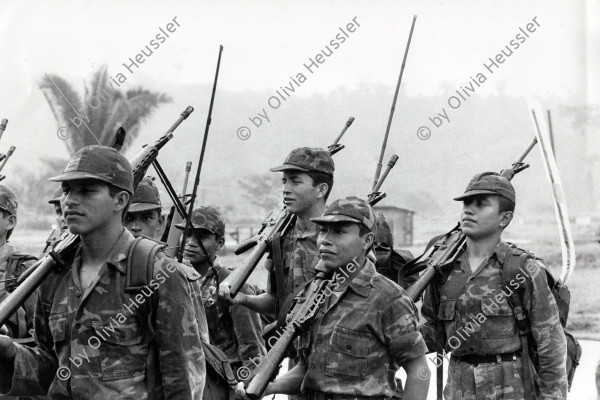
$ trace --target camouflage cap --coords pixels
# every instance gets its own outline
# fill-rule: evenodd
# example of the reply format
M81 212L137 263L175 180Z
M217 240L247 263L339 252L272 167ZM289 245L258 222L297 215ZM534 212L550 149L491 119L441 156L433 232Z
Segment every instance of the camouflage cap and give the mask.
M4 185L0 185L0 209L8 212L13 215L17 215L17 210L18 204L14 192L10 189Z
M55 190L52 196L48 202L48 203L53 204L59 204L60 202L60 198L61 198L63 193L62 186L59 185Z
M76 152L72 157L61 175L49 179L52 181L62 182L85 179L101 181L110 184L127 191L133 195L133 175L131 166L126 158L115 149L110 147L95 145L91 145L83 148Z
M151 177L145 176L137 186L132 198L128 212L140 212L149 210L160 209L162 208L158 189Z
M219 238L224 236L225 232L225 223L222 216L215 208L208 206L202 206L192 210L191 220L193 228L198 229L204 229L216 234ZM174 225L180 229L185 229L186 224L184 223Z
M375 242L379 242L384 243L390 247L393 247L393 238L390 227L385 218L383 212L376 215L377 233L375 238Z
M299 170L305 172L321 172L333 176L334 170L335 169L333 160L328 151L318 148L301 147L295 149L289 154L284 162L281 166L270 168L270 171L275 172L290 170Z
M464 193L453 200L458 201L462 201L467 198L474 196L488 194L499 195L515 203L516 197L514 188L510 181L499 174L495 172L486 172L475 175L469 183Z
M376 218L374 213L367 201L354 196L344 198L335 200L326 209L324 213L321 217L311 218L312 221L318 224L325 224L339 222L353 222L365 225L371 232L376 232Z

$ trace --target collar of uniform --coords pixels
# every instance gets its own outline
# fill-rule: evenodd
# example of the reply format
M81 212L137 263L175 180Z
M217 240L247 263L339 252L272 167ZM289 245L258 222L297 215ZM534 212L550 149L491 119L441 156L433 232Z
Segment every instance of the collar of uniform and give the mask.
M127 257L131 244L134 242L135 238L127 229L123 229L123 231L120 236L116 242L107 259L106 263L115 267L119 271L124 274L126 273L126 263ZM80 249L78 253L82 250Z
M317 225L316 223L311 222L308 229L307 229L303 231L300 230L298 224L294 224L294 236L298 239L304 239L314 237L316 238L318 236Z
M507 243L501 240L500 241L495 248L492 254L495 255L500 264L504 264L504 261L507 254L511 246Z
M218 256L217 255L213 261L213 263L214 269L209 267L205 275L205 279L212 277L214 274L214 270L218 271L216 272L218 273L222 267L220 260Z
M368 259L366 259L365 264L352 274L351 277L352 278L348 286L357 294L363 297L368 297L371 289L371 280L374 276L376 272L375 265Z

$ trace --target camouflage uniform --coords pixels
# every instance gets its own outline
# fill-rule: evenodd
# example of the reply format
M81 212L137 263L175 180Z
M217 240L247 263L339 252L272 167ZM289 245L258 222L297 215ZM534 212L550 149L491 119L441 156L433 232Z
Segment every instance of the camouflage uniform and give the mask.
M35 314L34 329L38 347L32 348L16 345L16 356L11 366L0 362L0 393L15 395L47 394L50 399L164 398L177 399L202 399L205 376L204 358L186 277L176 263L158 253L154 260L152 281L139 293L125 293L127 257L134 238L125 228L104 264L100 268L98 276L86 290L80 289L81 249L77 252L69 268L51 274L39 288ZM133 182L131 168L125 158L113 149L100 146L87 146L75 154L58 180L83 179L101 180L133 193Z
M206 275L199 280L209 329L210 342L220 348L227 356L235 371L239 367L243 366L251 370L259 360L266 355L262 333L262 326L259 314L239 305L235 305L228 307L223 307L218 301L214 301L209 289L211 287L217 287L217 278L210 268ZM214 262L214 266L217 271L220 283L234 270L221 266L217 257ZM245 285L241 288L241 293L252 294ZM236 374L236 376L243 378L242 374Z
M319 311L311 328L301 335L300 348L308 369L302 384L302 391L308 394L309 399L320 399L319 394L329 394L322 398L341 399L386 398L400 397L402 389L393 376L405 362L425 355L427 349L418 328L417 310L403 289L377 272L373 263L368 258L363 266L354 265L354 271L344 265L337 270L331 290L324 293L327 300ZM366 201L354 197L334 201L321 217L312 219L321 224L344 221L362 223L373 232L375 228L375 216Z
M305 283L314 279L316 275L315 267L320 259L316 242L319 235L314 224L307 231L301 231L295 224L284 238L281 246L282 252L283 274L286 290L286 297L294 292L298 292ZM281 166L270 168L271 172L280 172L288 170L296 170L304 172L321 172L333 176L335 167L329 152L318 148L300 147L292 151ZM272 292L276 292L276 277L274 267L269 273L269 284ZM290 361L289 368L292 368L298 361L298 357ZM289 396L291 400L302 400L304 396Z
M13 243L7 241L4 245L0 247L0 281L8 280L0 283L0 302L3 301L16 286L16 278L20 277L23 272L36 262L31 257L27 260L17 261L25 255L16 251ZM9 320L5 327L9 330L8 336L15 338L17 342L33 344L33 339L31 333L33 329L33 317L35 302L35 294L28 298L25 302ZM16 216L18 205L14 193L4 185L0 185L0 213L7 212Z
M218 347L225 354L235 370L243 366L249 371L254 367L256 360L260 360L266 353L262 336L262 327L260 318L258 314L240 305L234 305L225 308L218 302L210 292L211 287L218 288L217 282L223 282L233 269L222 267L217 256L212 263L217 273L216 277L211 267L197 282L198 291L203 303L202 312L206 314L210 343ZM215 234L218 239L225 236L225 222L222 216L215 208L208 206L202 206L193 210L191 217L192 227L197 230L205 230ZM241 289L241 293L253 294L246 283ZM185 222L175 226L180 229L185 229ZM236 374L236 376L243 378L242 374Z
M514 311L507 301L515 286L503 283L502 268L510 245L501 240L490 256L473 273L465 250L448 269L449 274L444 284L441 277L432 283L425 293L422 312L426 322L422 325L421 330L430 351L452 352L447 383L444 393L446 399L524 399L523 366L520 352L522 347ZM539 375L540 399L566 399L566 341L559 319L557 306L548 285L544 267L539 260L529 259L521 269L528 277L523 297L523 307L530 323L531 335L538 348L540 371ZM506 180L498 183L493 177L488 184L470 184L465 195L477 190L484 195L487 185L500 195L514 198L514 190L511 197Z

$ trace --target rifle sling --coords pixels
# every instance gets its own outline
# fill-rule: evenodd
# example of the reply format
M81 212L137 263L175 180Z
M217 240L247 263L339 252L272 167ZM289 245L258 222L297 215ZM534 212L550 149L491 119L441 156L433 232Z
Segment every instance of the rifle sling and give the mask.
M276 291L276 315L279 315L282 310L288 296L286 294L287 290L285 282L283 267L282 238L280 233L278 232L273 235L271 243L271 251L273 262L273 267L275 275Z

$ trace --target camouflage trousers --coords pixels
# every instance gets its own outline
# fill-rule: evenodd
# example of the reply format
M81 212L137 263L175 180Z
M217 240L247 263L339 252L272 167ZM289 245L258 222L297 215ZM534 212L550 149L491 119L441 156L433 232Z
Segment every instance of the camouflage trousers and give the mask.
M514 361L507 361L483 363L475 365L460 361L452 357L449 364L448 375L448 379L444 391L444 399L449 400L522 400L524 397L524 389L522 376L522 364L520 356Z

